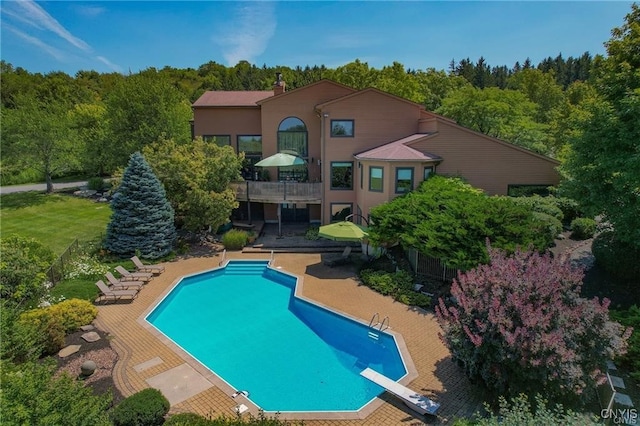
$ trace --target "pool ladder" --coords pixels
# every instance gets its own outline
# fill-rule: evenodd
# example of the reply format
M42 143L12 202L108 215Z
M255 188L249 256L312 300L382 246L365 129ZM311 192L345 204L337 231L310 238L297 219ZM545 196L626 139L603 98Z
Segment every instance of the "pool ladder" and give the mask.
M224 264L226 256L226 250L227 249L223 250L222 257L219 263L219 266L222 266Z
M380 322L380 317L378 312L376 312L371 319L369 326L368 336L375 340L379 340L379 333L389 328L390 321L388 316L385 316Z

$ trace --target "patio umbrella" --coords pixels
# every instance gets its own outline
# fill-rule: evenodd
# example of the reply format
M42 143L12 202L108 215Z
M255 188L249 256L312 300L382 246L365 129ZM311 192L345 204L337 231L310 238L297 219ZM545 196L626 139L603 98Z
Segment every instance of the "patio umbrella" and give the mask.
M349 221L343 221L321 226L319 229L318 236L332 240L350 242L359 242L368 235L366 228Z
M286 153L280 152L263 159L256 163L255 166L266 167L283 167L301 165L305 164L305 160L297 156Z

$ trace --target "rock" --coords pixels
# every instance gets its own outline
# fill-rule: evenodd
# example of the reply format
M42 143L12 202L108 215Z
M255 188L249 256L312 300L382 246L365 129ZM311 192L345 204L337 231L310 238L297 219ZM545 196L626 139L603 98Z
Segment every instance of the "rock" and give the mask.
M81 345L70 345L58 351L58 356L62 358L64 358L78 352L81 347Z
M80 337L83 339L88 342L94 342L100 340L100 336L96 332L92 331L85 333Z
M81 330L86 332L94 330L96 328L92 325L91 324L87 325L84 325L80 327Z
M85 360L81 366L81 376L83 377L87 377L93 374L97 368L97 366L95 362L91 360Z

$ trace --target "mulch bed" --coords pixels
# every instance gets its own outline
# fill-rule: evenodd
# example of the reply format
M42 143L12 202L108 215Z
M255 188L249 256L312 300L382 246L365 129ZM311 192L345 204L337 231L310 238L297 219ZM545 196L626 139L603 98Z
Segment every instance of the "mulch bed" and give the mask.
M54 355L58 363L58 373L66 372L72 377L76 377L80 378L80 367L84 361L91 360L95 362L97 366L96 371L89 377L82 379L86 386L90 387L96 395L101 395L107 393L112 394L112 401L115 406L125 398L116 387L113 380L113 369L118 359L117 354L110 344L110 335L96 328L93 331L99 335L100 339L94 342L86 342L81 336L86 332L80 331L68 335L65 340L65 346L72 345L80 345L79 351L67 357L63 358Z

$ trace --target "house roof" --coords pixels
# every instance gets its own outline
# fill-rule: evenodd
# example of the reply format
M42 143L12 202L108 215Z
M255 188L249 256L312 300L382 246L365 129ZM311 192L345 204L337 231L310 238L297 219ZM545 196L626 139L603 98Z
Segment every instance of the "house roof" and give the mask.
M357 90L345 85L325 78L303 86L301 86L291 90L287 90L283 93L279 95L268 98L263 99L258 103L260 104L274 100L279 100L290 95L298 92L303 91L318 85L330 84L334 86L341 87L349 90L354 92Z
M316 108L321 109L334 103L343 101L350 98L363 95L363 94L371 92L383 95L388 97L393 98L399 101L413 105L417 107L422 110L424 110L424 106L409 100L375 88L370 87L360 90L354 90L354 92L344 96L316 105Z
M409 146L409 144L416 141L430 136L429 134L422 133L409 136L386 144L354 155L356 159L371 160L396 161L434 161L443 160L439 156L419 151Z
M274 91L270 90L268 91L207 91L191 105L194 107L256 107L258 102L274 95Z

